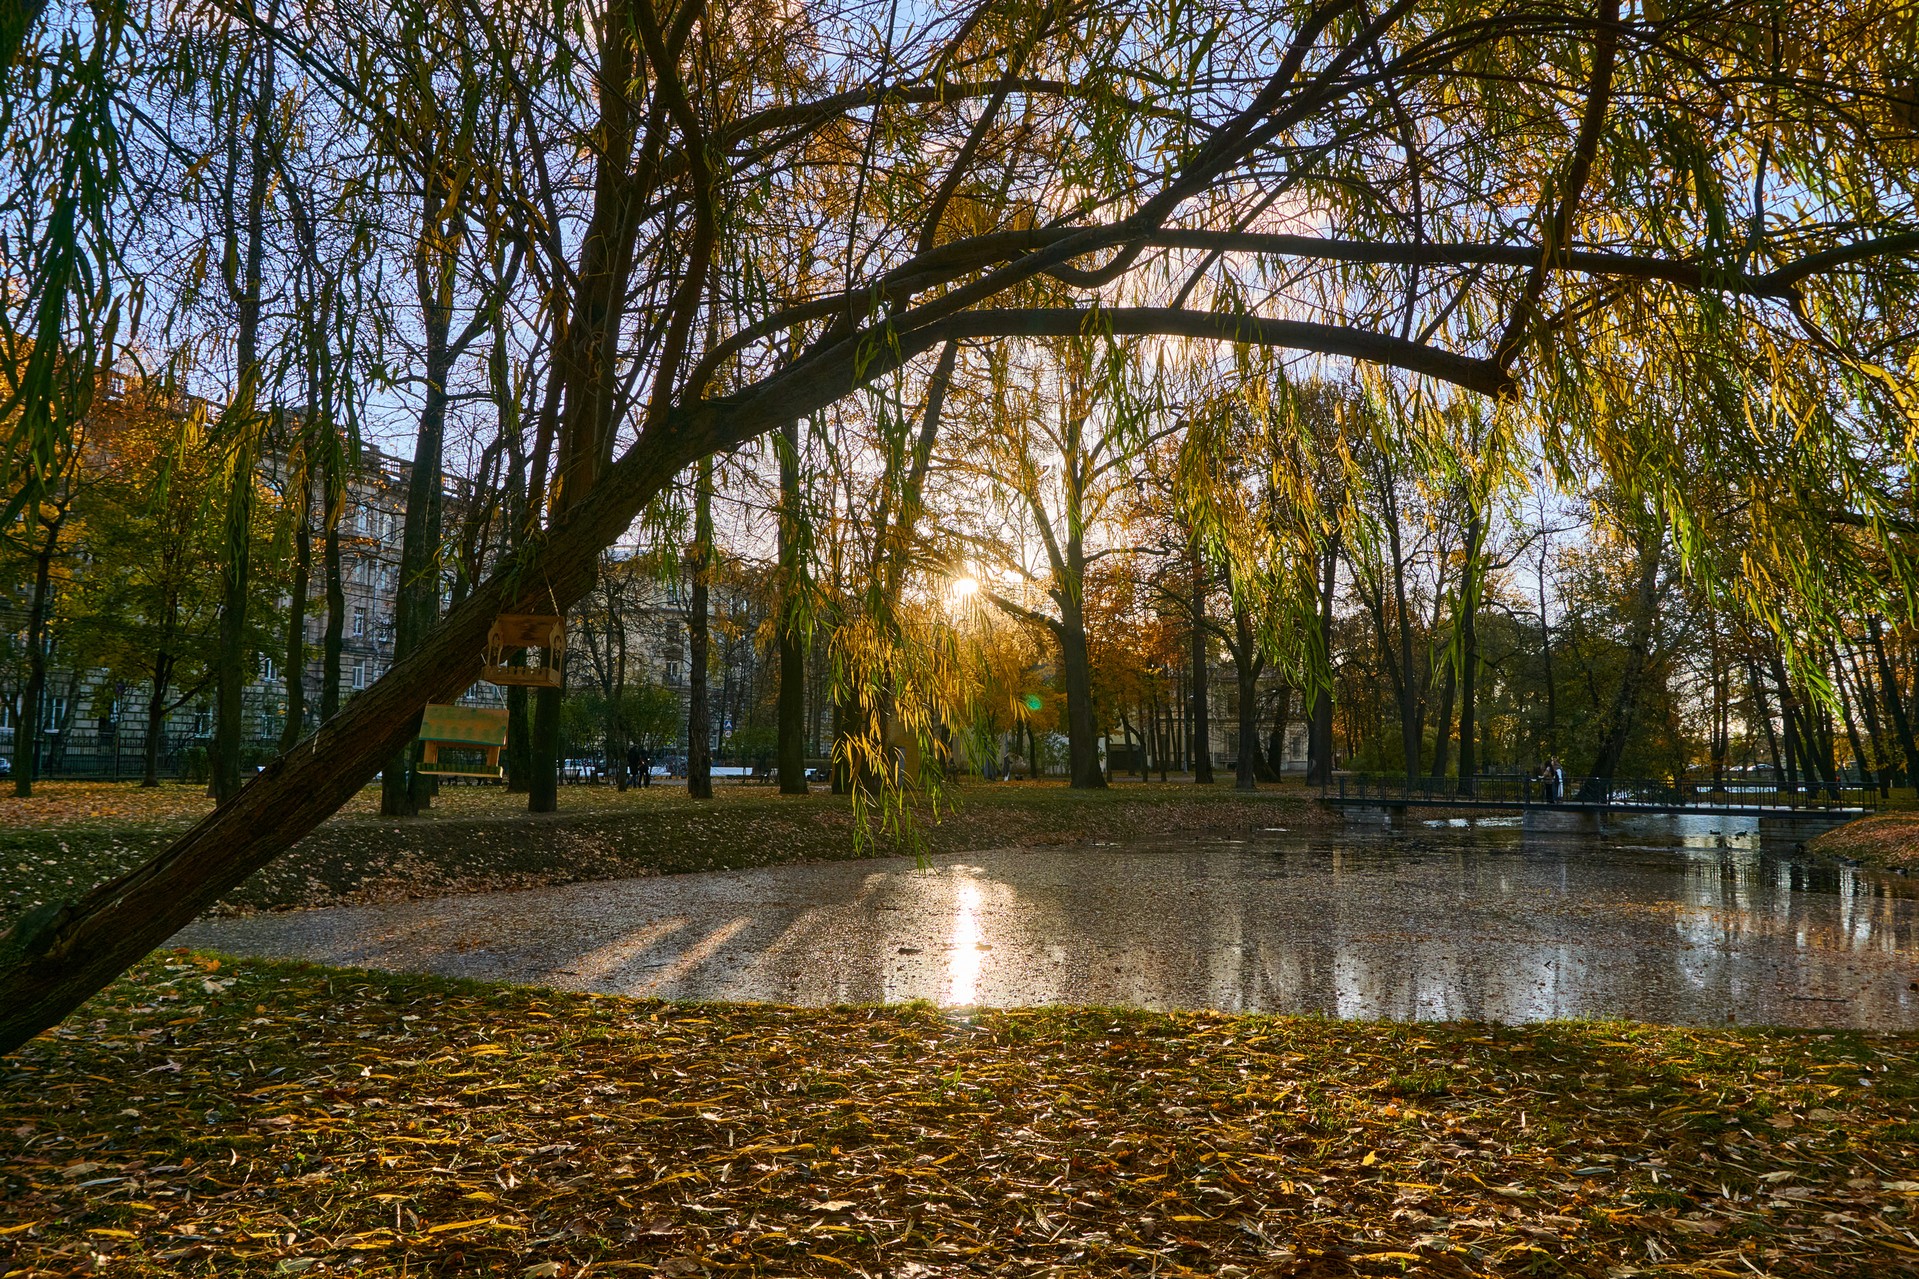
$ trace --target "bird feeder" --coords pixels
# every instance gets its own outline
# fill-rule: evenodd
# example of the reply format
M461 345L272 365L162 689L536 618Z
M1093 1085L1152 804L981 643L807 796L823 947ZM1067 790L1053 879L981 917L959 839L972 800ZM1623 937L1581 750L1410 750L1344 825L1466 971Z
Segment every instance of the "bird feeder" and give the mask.
M562 686L562 665L565 649L565 625L561 616L533 614L502 614L492 625L486 648L482 678L497 685L509 685L558 688ZM508 664L515 651L525 651L524 665Z
M502 708L469 707L450 705L428 705L423 714L419 737L423 747L418 773L440 776L479 777L496 779L503 776L499 758L508 733L508 711Z

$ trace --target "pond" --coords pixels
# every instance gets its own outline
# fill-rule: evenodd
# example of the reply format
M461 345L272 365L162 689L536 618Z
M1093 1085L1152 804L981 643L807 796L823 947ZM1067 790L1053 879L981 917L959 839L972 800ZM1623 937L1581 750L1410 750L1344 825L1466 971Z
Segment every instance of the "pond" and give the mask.
M1302 833L1272 830L1246 840L1175 840L998 850L947 857L804 864L197 922L177 942L239 953L653 997L823 1004L928 1000L947 1006L1077 1004L1316 1014L1348 1018L1473 1019L1508 1022L1613 1016L1680 1024L1764 1024L1909 1030L1919 1028L1919 885L1902 878L1810 864L1762 843L1749 820L1679 818L1647 820L1604 836L1531 833L1501 822Z

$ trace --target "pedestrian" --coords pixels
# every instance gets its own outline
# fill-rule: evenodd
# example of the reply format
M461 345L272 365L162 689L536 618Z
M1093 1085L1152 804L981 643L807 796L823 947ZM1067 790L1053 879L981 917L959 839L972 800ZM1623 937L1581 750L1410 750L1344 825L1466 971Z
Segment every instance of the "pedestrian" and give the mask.
M640 785L640 768L642 757L641 747L636 743L629 743L629 748L627 754L627 769L629 784Z
M639 751L638 761L639 775L638 784L643 788L649 788L651 783L652 761L649 750L643 747Z

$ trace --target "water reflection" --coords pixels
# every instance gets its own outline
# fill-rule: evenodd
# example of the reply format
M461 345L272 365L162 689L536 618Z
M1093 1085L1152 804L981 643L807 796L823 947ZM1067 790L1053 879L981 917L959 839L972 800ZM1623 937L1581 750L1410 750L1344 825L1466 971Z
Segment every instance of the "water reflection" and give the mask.
M1637 829L1604 837L1531 837L1514 828L1416 828L1411 832L1267 833L1248 843L1141 842L1123 846L993 851L916 869L910 862L844 863L598 884L389 907L319 911L195 925L182 939L232 950L651 995L825 1003L931 999L947 1005L1117 1004L1312 1013L1354 1018L1474 1018L1512 1022L1571 1016L1625 1016L1680 1023L1756 1022L1911 1029L1919 1026L1919 909L1908 881L1783 859L1729 819L1685 818L1700 828Z
M979 886L969 876L957 885L951 939L947 992L945 1002L951 1005L968 1006L977 1003L977 984L982 962L981 937L978 914L980 898Z

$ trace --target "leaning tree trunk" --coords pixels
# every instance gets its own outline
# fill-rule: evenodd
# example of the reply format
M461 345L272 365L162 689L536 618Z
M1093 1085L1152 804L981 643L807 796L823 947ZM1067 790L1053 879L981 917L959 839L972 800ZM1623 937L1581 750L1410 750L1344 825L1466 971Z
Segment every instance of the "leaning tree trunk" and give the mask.
M423 703L455 697L478 677L486 635L499 613L570 605L590 587L599 550L617 539L643 507L685 463L686 429L657 431L622 461L613 482L602 484L447 615L418 648L294 748L271 762L236 795L142 866L94 889L78 902L52 902L17 917L0 937L0 1054L9 1053L62 1017L331 815L371 780L394 751L416 734ZM741 419L755 426L769 419L771 406L756 406ZM686 415L707 431L715 429L698 409Z

